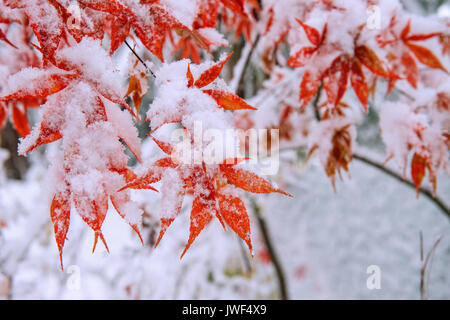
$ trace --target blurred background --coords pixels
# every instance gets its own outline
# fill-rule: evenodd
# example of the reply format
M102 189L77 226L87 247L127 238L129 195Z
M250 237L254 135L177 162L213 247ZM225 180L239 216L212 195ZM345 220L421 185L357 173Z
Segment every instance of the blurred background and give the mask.
M73 215L64 251L64 272L60 268L58 252L49 215L49 198L45 186L49 160L58 150L58 143L41 148L26 158L17 156L18 135L9 123L0 134L0 297L6 299L281 299L421 299L421 280L430 299L450 299L450 215L424 194L417 198L414 189L362 161L354 160L350 168L351 178L345 176L335 193L317 157L306 162L305 150L285 150L280 155L280 173L272 178L285 190L294 195L293 199L276 195L266 195L245 199L252 223L253 258L235 233L226 233L215 219L201 234L183 259L179 258L188 237L190 202L186 201L181 215L168 230L158 248L153 248L159 231L157 208L160 196L150 191L133 192L132 197L144 211L142 234L146 246L141 245L137 236L113 209L109 211L102 230L110 248L109 255L101 245L91 254L94 235L78 216ZM358 131L358 142L366 152L383 161L383 146L379 137L377 107L372 106L368 117L361 121ZM404 5L413 13L449 16L450 8L447 1L405 0ZM257 67L251 63L245 84L240 93L256 106L260 97L254 95L266 80ZM438 195L449 207L450 179L446 174L438 178ZM144 139L149 124L140 124L140 133L143 140L143 157L153 157L157 151L153 142ZM429 255L428 272L423 276L421 256ZM143 102L142 115L146 112L154 91L151 86L150 93ZM244 49L245 41L235 41L235 57ZM373 265L379 278L379 288L372 288ZM37 121L37 110L31 110L29 117ZM150 58L141 52L145 60Z

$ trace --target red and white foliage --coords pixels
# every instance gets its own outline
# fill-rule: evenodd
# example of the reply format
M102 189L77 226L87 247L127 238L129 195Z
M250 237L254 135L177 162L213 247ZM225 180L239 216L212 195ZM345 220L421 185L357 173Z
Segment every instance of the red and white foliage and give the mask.
M95 234L94 250L99 237L106 247L102 226L110 204L140 236L141 211L131 199L129 189L155 189L158 182L162 196L160 207L161 230L157 243L180 212L185 196L193 199L190 222L190 235L183 255L214 216L241 237L252 251L250 220L239 189L254 193L286 193L241 164L247 159L223 159L215 164L201 162L190 164L173 161L173 145L155 137L159 129L176 123L189 138L195 135L195 124L200 121L205 129L217 129L223 132L227 129L260 127L280 129L282 143L306 146L311 157L316 151L334 187L342 170L349 172L355 146L360 110L366 115L376 96L399 94L397 100L383 101L380 113L380 130L389 158L395 157L406 174L408 167L418 191L427 175L435 191L439 171L449 172L450 112L448 22L415 16L405 11L398 0L262 0L2 0L0 4L0 128L9 118L21 137L18 153L25 156L38 147L60 140L60 153L54 157L50 168L52 196L50 211L62 264L62 253L74 208ZM234 57L230 54L214 60L219 48L228 47L240 37L258 54L258 62L268 79L251 100L245 101L219 76ZM141 157L141 142L135 125L147 119L152 131L151 138L167 156L151 162ZM145 50L145 57L153 56L153 62L145 62L130 54L125 71L116 58L126 52L125 42ZM251 57L246 57L245 48L234 69L234 88ZM375 6L381 15L380 25L373 28L368 25L366 11ZM27 118L27 109L39 107L39 121L32 129ZM136 174L128 164L127 148L141 165ZM145 119L141 119L140 112L151 93L153 97ZM204 153L209 144L203 143L196 152Z

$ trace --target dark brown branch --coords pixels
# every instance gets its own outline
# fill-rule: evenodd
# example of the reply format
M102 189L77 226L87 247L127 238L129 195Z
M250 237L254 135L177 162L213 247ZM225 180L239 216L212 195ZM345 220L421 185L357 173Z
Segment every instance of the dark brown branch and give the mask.
M153 72L146 64L143 60L135 51L128 43L125 39L125 43L127 46L135 56L146 69L154 78L156 78L155 74Z
M400 182L414 189L415 190L416 188L413 182L405 179L398 173L384 166L380 163L378 163L373 160L361 155L355 154L354 153L353 158L366 164L378 169L384 173L390 176ZM423 187L419 188L419 192L431 201L444 213L450 220L450 211L449 207L445 204L443 200L436 196L429 190Z
M254 212L257 219L258 225L262 235L263 240L272 263L273 263L278 281L280 297L281 300L289 300L286 282L285 275L283 270L279 259L277 255L274 247L264 218L261 214L261 208L254 199L251 199L252 207Z

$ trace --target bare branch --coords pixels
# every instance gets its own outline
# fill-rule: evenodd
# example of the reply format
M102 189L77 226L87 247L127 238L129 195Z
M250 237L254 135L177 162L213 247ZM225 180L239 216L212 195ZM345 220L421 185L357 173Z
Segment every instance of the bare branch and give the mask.
M257 219L258 225L262 235L264 243L266 247L267 251L274 266L276 274L278 280L280 297L281 300L287 300L289 299L286 282L285 275L279 259L277 255L270 236L269 233L266 222L264 218L261 213L261 209L255 199L251 198L250 200L252 205L253 210Z

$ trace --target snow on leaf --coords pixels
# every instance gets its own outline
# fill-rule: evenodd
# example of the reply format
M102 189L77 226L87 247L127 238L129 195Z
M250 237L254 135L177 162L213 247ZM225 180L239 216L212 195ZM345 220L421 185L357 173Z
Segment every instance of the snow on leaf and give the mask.
M195 81L194 85L198 88L202 88L208 85L214 81L220 74L224 66L228 60L231 56L231 54L229 54L226 59L223 60L202 73L199 78Z
M250 223L248 215L245 206L243 202L240 198L224 193L218 192L218 202L221 214L223 218L226 223L232 230L238 234L241 239L245 241L249 248L250 252L252 252L252 247L250 235L251 235L250 228Z
M249 192L256 193L272 193L274 192L283 194L291 197L293 196L283 191L272 186L270 182L249 171L242 169L237 169L233 167L225 165L221 165L221 169L224 175L229 182L235 186Z
M231 93L225 91L219 90L215 90L209 89L211 90L204 90L204 92L212 97L217 103L220 107L226 110L258 110L248 104L244 100L237 96Z
M50 214L54 227L54 232L60 256L61 269L63 269L63 265L62 254L63 249L69 227L70 221L70 200L67 199L64 194L59 193L55 195L52 201L50 210Z

